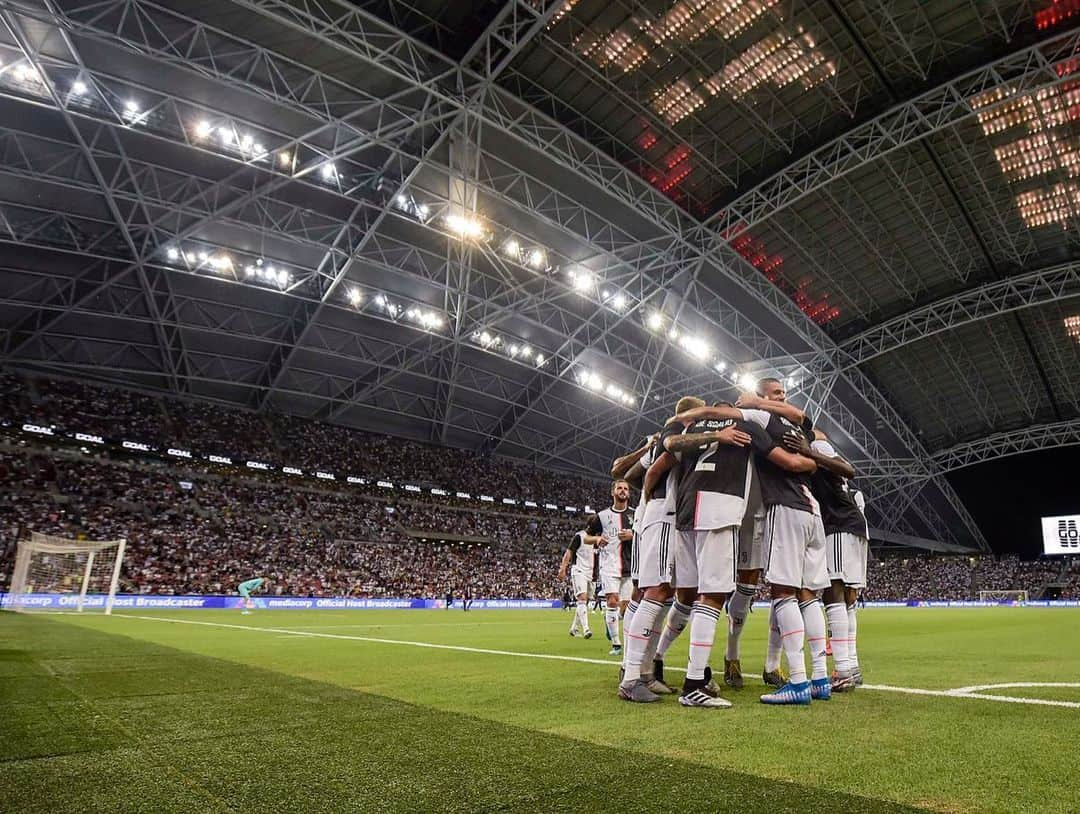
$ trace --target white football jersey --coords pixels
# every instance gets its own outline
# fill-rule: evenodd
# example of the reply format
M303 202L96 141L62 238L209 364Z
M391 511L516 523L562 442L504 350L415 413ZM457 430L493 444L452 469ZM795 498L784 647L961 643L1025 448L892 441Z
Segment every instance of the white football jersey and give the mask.
M585 531L581 530L576 533L569 547L572 554L572 570L586 576L589 580L593 578L595 567L595 547L584 543Z

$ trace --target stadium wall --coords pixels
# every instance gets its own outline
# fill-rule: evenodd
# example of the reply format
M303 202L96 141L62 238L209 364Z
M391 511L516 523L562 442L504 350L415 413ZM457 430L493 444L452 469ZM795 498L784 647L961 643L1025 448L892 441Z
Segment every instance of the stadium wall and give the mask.
M256 608L267 610L337 610L446 609L445 599L399 598L270 597L253 597ZM166 610L171 609L200 609L237 610L241 608L241 598L234 595L170 595L164 596L119 594L115 597L114 609ZM1029 600L1023 603L1013 600L986 601L974 600L908 600L904 601L867 601L865 607L904 607L969 608L1009 606L1080 608L1080 600ZM481 599L470 600L470 609L478 610L487 609L562 609L563 603L559 600L525 599ZM44 593L24 595L21 604L23 608L46 610L63 610L77 607L77 595ZM89 594L84 601L84 609L104 608L106 596ZM8 608L9 595L0 592L0 608ZM755 609L768 609L768 602L755 602ZM459 599L453 607L461 607Z

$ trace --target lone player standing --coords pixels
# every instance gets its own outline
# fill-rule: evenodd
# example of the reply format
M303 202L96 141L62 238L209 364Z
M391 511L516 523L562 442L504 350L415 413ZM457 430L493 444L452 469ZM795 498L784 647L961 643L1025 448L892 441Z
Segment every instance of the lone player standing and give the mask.
M576 601L574 618L569 631L570 636L576 636L579 632L586 639L592 636L589 624L587 603L590 585L594 578L596 561L593 546L585 542L586 533L584 529L574 533L573 539L563 555L558 574L560 581L567 580L568 568L573 587L573 592Z
M619 479L614 482L612 488L612 506L594 515L589 519L586 530L588 536L601 538L595 542L599 550L599 567L603 593L606 597L605 622L608 635L612 643L610 656L622 656L622 648L619 628L621 615L632 596L631 569L633 532L632 527L632 517L628 507L630 488L628 481Z

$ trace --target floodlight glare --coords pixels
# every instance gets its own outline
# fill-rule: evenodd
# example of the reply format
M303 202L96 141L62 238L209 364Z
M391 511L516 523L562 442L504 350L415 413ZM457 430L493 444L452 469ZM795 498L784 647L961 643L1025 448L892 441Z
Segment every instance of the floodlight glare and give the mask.
M584 271L572 273L572 284L577 291L583 293L590 289L593 285L593 278L590 272Z
M447 227L458 236L462 238L480 238L483 234L483 226L479 220L455 214L449 214L445 219Z

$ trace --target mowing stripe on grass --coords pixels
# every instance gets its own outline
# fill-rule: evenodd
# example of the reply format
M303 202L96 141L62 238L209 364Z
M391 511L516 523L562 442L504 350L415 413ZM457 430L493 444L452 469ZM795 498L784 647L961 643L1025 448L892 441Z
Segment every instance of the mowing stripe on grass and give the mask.
M493 655L614 666L618 663L610 660L550 654L529 653L521 652L365 636L316 632L283 628L276 628L129 614L125 614L118 618L133 619L259 632L298 637L336 639ZM977 694L974 690L987 689L1002 685L989 685L982 687L971 687L949 690L934 690L887 685L863 684L862 689L906 694L1049 706L1080 709L1080 702ZM686 672L677 668L664 668L672 671ZM1015 688L1023 684L1010 684Z

